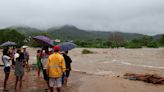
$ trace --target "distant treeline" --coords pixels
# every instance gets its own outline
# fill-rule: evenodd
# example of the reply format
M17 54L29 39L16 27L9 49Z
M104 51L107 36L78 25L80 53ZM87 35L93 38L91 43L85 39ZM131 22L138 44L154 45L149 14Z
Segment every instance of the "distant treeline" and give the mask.
M74 43L78 45L78 47L95 48L117 48L121 47L130 48L139 48L146 47L153 48L164 47L164 35L163 35L158 39L153 39L153 37L149 36L144 36L141 38L136 39L136 38L132 40L128 40L124 39L124 36L117 32L110 34L109 38L105 40L103 39L94 39L96 40L90 39L92 40L81 39L73 40ZM19 47L23 45L26 45L34 47L39 47L40 45L33 40L32 37L38 35L43 35L51 37L50 34L45 33L47 32L42 32L36 33L34 32L27 36L27 35L17 32L17 30L13 29L1 29L0 32L0 44L7 41L12 41L17 43Z
M150 36L145 36L141 38L135 39L128 41L124 40L121 36L121 38L113 37L115 38L109 38L109 40L105 41L100 39L94 40L89 40L85 41L83 40L79 40L75 41L76 44L81 47L94 48L117 48L121 47L130 48L140 48L144 47L153 48L164 47L164 35L162 35L160 39L154 39Z

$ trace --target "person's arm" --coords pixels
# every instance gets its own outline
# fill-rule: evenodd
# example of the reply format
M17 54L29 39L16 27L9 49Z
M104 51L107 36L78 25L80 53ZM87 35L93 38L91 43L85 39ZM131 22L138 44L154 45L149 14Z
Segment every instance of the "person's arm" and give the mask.
M27 52L27 58L29 61L29 52Z
M46 65L46 72L48 76L49 74L49 69L50 59L49 57Z
M64 72L66 71L66 67L64 58L62 56L61 64L63 73Z
M12 59L8 56L5 57L9 60L8 61Z

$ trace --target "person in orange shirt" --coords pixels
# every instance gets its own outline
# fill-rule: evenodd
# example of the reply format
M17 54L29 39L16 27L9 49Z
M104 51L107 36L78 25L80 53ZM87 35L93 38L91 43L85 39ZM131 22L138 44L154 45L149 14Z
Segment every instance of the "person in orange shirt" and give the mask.
M62 84L61 79L62 78L62 74L64 73L66 69L65 62L63 56L59 53L60 51L60 47L58 46L54 46L54 52L53 54L49 56L46 67L47 71L47 75L49 78L49 80L50 92L53 92L53 87L55 87L57 91L58 92L60 92Z

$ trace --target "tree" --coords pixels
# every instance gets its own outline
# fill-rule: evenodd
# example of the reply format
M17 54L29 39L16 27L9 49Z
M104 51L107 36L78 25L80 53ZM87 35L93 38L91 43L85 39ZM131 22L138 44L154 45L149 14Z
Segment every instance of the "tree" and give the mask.
M143 36L145 37L141 38L141 45L144 46L148 46L149 43L153 41L153 38L150 36Z
M111 42L112 47L121 47L125 42L124 38L121 33L117 32L114 32L110 34L109 37L109 41L108 41L110 45Z

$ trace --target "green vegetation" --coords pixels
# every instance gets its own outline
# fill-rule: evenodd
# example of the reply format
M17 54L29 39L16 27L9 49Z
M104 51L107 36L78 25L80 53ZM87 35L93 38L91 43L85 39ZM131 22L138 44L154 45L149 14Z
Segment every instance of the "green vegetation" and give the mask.
M136 39L130 41L130 43L129 41L125 47L128 48L140 48L145 47L154 48L158 48L159 46L158 45L158 41L153 39L151 36L145 36L140 39Z
M16 42L18 47L22 46L23 45L24 45L25 36L16 31L17 30L11 29L3 29L1 30L0 31L0 44L1 44L7 41L11 41Z
M93 52L89 50L85 49L82 51L82 54L93 54Z
M59 39L64 42L65 41L73 41L78 47L93 48L117 48L121 47L130 48L140 48L144 47L153 48L164 47L164 35L148 36L140 34L132 33L111 32L92 31L87 31L79 29L73 26L65 25L67 26L65 26L58 28L53 28L42 31L44 30L40 30L38 29L27 27L14 27L3 29L0 30L0 43L2 43L8 41L13 41L19 44L17 45L19 46L26 45L34 47L37 47L42 46L36 42L31 38L38 35L45 35L55 40L55 39Z
M160 40L159 38L159 42L158 40L160 46L164 47L164 35L161 35Z

